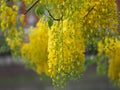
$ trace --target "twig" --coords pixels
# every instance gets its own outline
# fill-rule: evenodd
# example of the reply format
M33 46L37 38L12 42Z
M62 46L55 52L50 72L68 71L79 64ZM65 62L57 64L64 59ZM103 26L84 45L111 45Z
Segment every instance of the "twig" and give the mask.
M56 21L60 21L63 17L63 13L62 16L60 18L56 18L52 15L48 9L46 9L48 12L51 18Z
M10 0L7 0L8 3Z
M84 18L88 16L91 11L93 10L96 5L94 5L87 13L84 17Z
M63 15L59 18L54 18L48 9L46 9L48 12L51 18L56 21L60 21L62 19ZM27 11L23 14L27 14L36 4L40 1L38 0L29 8L27 9L29 10L25 10Z
M29 8L27 9L29 10L25 10L27 11L23 14L27 14L36 4L40 1L38 0Z

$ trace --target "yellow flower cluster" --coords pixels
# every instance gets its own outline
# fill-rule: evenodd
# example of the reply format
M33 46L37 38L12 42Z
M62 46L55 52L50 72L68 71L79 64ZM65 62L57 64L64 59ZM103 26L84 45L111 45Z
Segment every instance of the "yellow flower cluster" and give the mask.
M2 31L3 31L8 28L9 28L9 24L14 25L12 26L16 27L16 18L18 9L17 6L13 6L12 8L7 6L5 2L5 1L2 0L1 3L2 4L0 8L1 8L0 11L1 12L0 19L2 20L1 23Z
M56 76L56 71L55 67L57 62L57 49L56 51L58 39L57 37L59 36L57 35L58 29L55 28L58 26L60 26L56 23L52 26L52 30L51 28L48 32L48 53L49 51L48 57L48 61L49 71L51 78Z
M98 45L99 50L98 48L99 55L104 54L104 52L106 56L111 59L109 64L109 68L108 72L111 79L117 81L119 84L120 80L117 78L120 78L119 65L120 63L118 58L119 58L120 49L119 48L119 41L113 38L109 38L117 34L118 20L117 15L117 11L116 0L77 0L40 0L39 4L40 3L43 4L50 12L46 13L50 15L45 15L45 20L49 18L53 19L53 25L49 28L46 22L43 22L39 21L35 29L30 32L29 36L30 42L26 43L22 46L23 31L22 27L17 26L19 21L20 25L24 25L24 15L20 15L20 19L18 16L18 7L15 5L8 6L8 5L5 0L1 0L0 3L0 17L1 27L5 37L12 50L20 49L22 45L21 51L23 57L27 59L27 64L28 62L32 68L38 73L40 74L44 73L52 78L54 84L60 86L64 86L67 80L70 79L76 79L80 76L84 69L84 56L86 41L89 40L88 46L91 42L94 42L96 37L98 37L102 40L104 40L104 42L99 42ZM30 5L34 3L34 0L23 0L26 5ZM18 0L13 0L16 1Z
M48 30L48 68L50 76L53 80L54 84L60 85L60 86L69 78L74 78L79 77L79 76L83 70L84 58L84 52L85 45L87 40L90 39L88 45L93 42L94 42L96 37L99 37L100 39L104 39L106 35L107 36L111 37L113 35L117 34L118 19L117 18L116 0L111 0L111 2L110 2L107 0L73 0L75 1L69 0L41 0L40 2L41 4L45 4L46 8L50 9L50 11L52 14L54 18L60 18L63 14L63 18L58 22L55 22L55 20L50 30ZM101 53L103 52L102 49L99 49L100 54ZM111 53L106 52L107 55ZM99 46L101 46L101 43L99 43ZM32 0L28 0L30 1ZM48 4L48 8L47 6Z
M22 56L27 59L28 59L26 63L26 64L29 63L32 69L33 67L34 69L38 74L42 74L43 73L47 75L49 75L48 72L48 63L47 65L48 58L48 54L47 50L48 44L48 29L49 29L47 25L46 24L39 21L37 24L37 26L33 29L31 31L29 35L29 41L30 39L29 43L24 43L21 49Z
M119 47L115 47L117 48L117 52L116 50L117 54L115 53L114 52L114 57L110 59L109 64L108 75L111 80L113 80L120 88L120 58L119 60L120 57L118 55L120 52L120 47L118 48ZM120 45L120 42L119 43Z
M109 50L105 49L107 50L105 51L107 56L111 59L109 61L108 74L109 78L117 83L118 86L120 86L120 40L116 39L111 39L109 43L107 44L109 44L108 49Z
M1 0L0 3L1 3L0 10L0 14L1 12L0 16L1 28L3 33L6 38L6 40L12 51L16 50L19 51L19 47L20 49L22 43L23 31L22 27L20 27L23 25L24 21L24 15L20 15L20 17L18 17L18 6L14 5L10 6L8 6L5 0ZM19 26L18 25L17 27L18 21L21 26Z
M84 69L83 67L84 63L84 40L82 36L80 28L77 28L75 23L70 20L65 20L58 22L54 22L53 27L52 25L51 30L49 30L48 50L49 54L48 56L48 60L49 72L51 77L53 81L53 84L60 86L60 87L65 85L67 80L70 79L76 79L81 76L81 74Z
M104 44L101 43L103 42L99 42L98 46L99 50L98 48L99 54L99 55L104 54L105 54L105 55L109 60L108 73L108 77L112 80L118 84L116 85L119 85L120 87L120 58L119 60L120 56L120 40L119 40L115 38L105 38Z
M118 41L115 37L109 38L111 37L107 37L103 40L105 41L99 41L98 44L98 55L99 55L105 54L105 56L110 58L113 57L113 56L116 51L116 49L115 49L117 44L120 45L117 43ZM117 47L118 47L118 46L117 45Z
M117 30L118 26L117 8L116 1L117 0L111 0L111 2L110 2L107 0L84 0L84 3L79 15L85 19L83 19L84 31L84 37L89 39L92 40L93 44L94 43L94 39L97 37L101 37L99 38L103 39L106 37L104 36L110 36L118 34Z

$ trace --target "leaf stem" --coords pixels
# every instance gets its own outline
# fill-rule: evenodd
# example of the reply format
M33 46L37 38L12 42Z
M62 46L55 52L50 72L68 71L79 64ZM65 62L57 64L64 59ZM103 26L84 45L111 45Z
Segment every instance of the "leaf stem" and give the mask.
M60 21L63 17L63 13L62 16L59 18L55 18L48 9L46 9L48 12L51 18L55 21Z

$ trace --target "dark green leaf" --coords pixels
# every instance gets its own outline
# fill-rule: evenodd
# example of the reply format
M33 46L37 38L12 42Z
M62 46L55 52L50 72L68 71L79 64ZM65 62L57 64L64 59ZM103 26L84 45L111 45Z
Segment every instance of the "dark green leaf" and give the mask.
M43 16L44 15L45 7L44 5L38 5L35 10L35 13L39 18Z
M49 18L48 23L48 25L50 28L53 24L53 19Z

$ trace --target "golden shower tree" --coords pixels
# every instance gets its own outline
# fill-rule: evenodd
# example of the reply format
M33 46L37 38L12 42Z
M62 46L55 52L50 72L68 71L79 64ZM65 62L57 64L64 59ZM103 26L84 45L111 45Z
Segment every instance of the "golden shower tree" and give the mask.
M70 79L78 79L82 74L85 69L85 58L87 52L89 48L97 50L98 52L96 56L104 58L98 58L102 61L107 62L103 59L107 59L108 64L106 64L108 67L108 77L115 82L119 87L120 83L120 54L119 56L120 50L120 41L118 29L118 18L119 14L117 11L117 7L116 0L110 0L112 1L106 0L35 0L0 0L0 22L1 26L0 27L13 54L14 55L21 55L21 57L25 59L25 64L29 64L31 68L41 75L43 73L52 79L53 85L59 87L63 87L66 85L66 81ZM29 39L28 43L23 42L24 36L24 28L25 24L24 19L25 15L28 14L31 9L33 9L40 20L37 23L35 27L30 28ZM19 15L19 8L16 2L24 2L27 8L25 13ZM93 44L93 48L89 47Z

